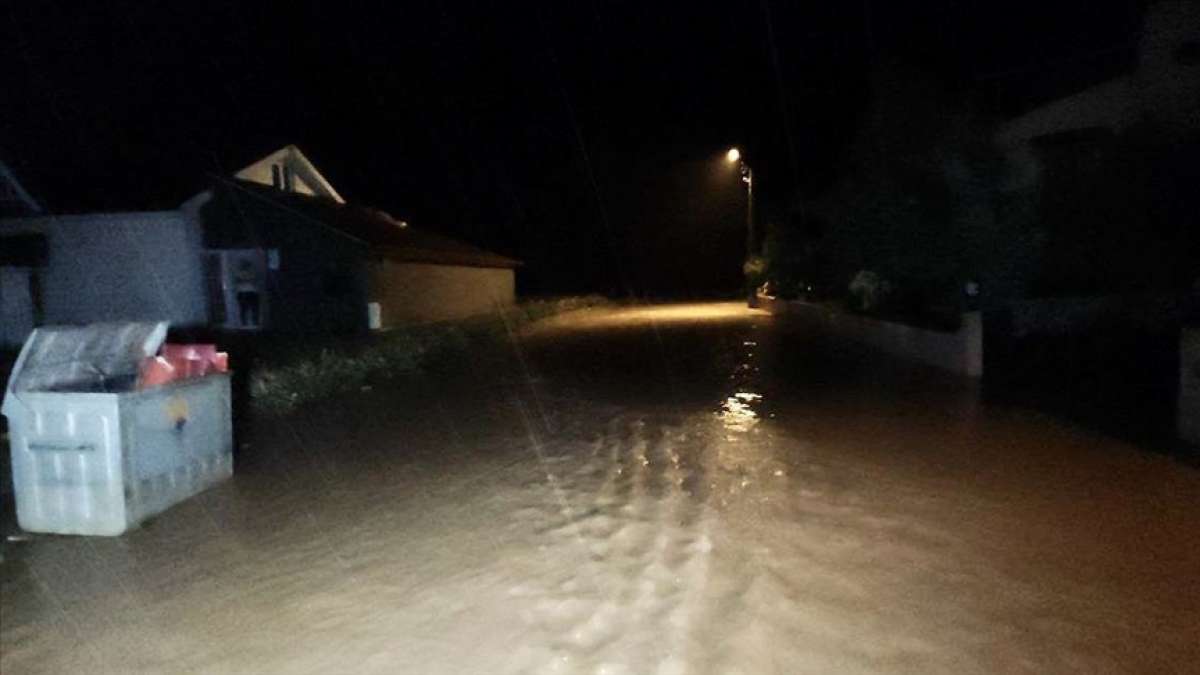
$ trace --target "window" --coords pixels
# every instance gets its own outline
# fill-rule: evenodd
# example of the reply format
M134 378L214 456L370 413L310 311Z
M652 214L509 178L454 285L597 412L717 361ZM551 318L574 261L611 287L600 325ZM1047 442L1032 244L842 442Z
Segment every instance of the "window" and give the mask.
M0 237L0 266L29 267L40 267L46 265L49 253L47 240L44 234L34 233L23 233Z
M283 178L280 164L274 164L271 166L272 180L272 186L278 189L283 189Z

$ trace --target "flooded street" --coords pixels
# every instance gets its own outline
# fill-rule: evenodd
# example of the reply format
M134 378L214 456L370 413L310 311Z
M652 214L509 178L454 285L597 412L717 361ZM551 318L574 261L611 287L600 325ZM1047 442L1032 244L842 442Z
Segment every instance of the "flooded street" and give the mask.
M1177 461L1031 412L981 402L974 384L836 346L734 302L586 311L537 323L495 353L482 352L394 391L379 388L289 418L258 423L244 442L234 478L118 539L32 536L6 543L0 571L0 672L36 672L389 673L1187 673L1200 666L1200 472Z

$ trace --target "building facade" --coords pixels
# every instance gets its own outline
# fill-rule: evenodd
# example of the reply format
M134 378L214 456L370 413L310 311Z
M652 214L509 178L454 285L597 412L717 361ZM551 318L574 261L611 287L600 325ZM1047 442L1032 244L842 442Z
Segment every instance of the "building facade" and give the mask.
M0 220L0 304L3 344L18 345L35 325L127 320L165 320L182 327L207 326L225 330L306 333L351 333L412 323L463 318L514 302L514 271L519 262L433 233L417 230L381 211L348 204L297 147L287 145L230 176L216 176L209 187L174 210L70 215L37 215Z

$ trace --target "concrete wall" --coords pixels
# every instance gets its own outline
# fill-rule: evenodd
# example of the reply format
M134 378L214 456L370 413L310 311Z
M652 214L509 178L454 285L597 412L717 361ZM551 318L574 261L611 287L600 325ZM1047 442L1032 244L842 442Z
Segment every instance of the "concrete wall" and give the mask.
M804 302L764 298L761 306L773 314L783 314L792 319L814 325L828 335L866 345L901 358L969 377L980 377L983 373L983 330L980 312L971 312L963 315L963 326L955 333L936 331L835 311L823 306Z
M391 328L408 323L456 319L492 312L497 305L511 305L515 300L514 273L513 269L457 266L386 261L371 264L368 301L381 303L383 329Z
M0 234L43 233L48 241L48 264L39 270L44 324L79 324L102 321L129 320L166 320L175 325L203 324L208 320L201 252L201 232L196 220L184 212L171 211L46 217L0 220Z
M1180 357L1180 381L1178 411L1178 432L1180 437L1191 443L1200 445L1200 327L1192 327L1181 330Z

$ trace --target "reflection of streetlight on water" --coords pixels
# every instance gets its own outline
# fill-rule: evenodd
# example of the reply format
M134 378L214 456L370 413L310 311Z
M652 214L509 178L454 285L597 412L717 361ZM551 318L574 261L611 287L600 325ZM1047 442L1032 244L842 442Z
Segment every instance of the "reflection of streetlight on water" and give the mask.
M726 161L738 166L742 181L747 185L747 238L744 271L747 277L747 301L749 307L754 308L758 306L756 290L751 279L750 270L748 266L754 254L755 239L754 234L753 201L753 173L748 163L743 160L741 152L738 148L734 147L728 150L726 154Z

